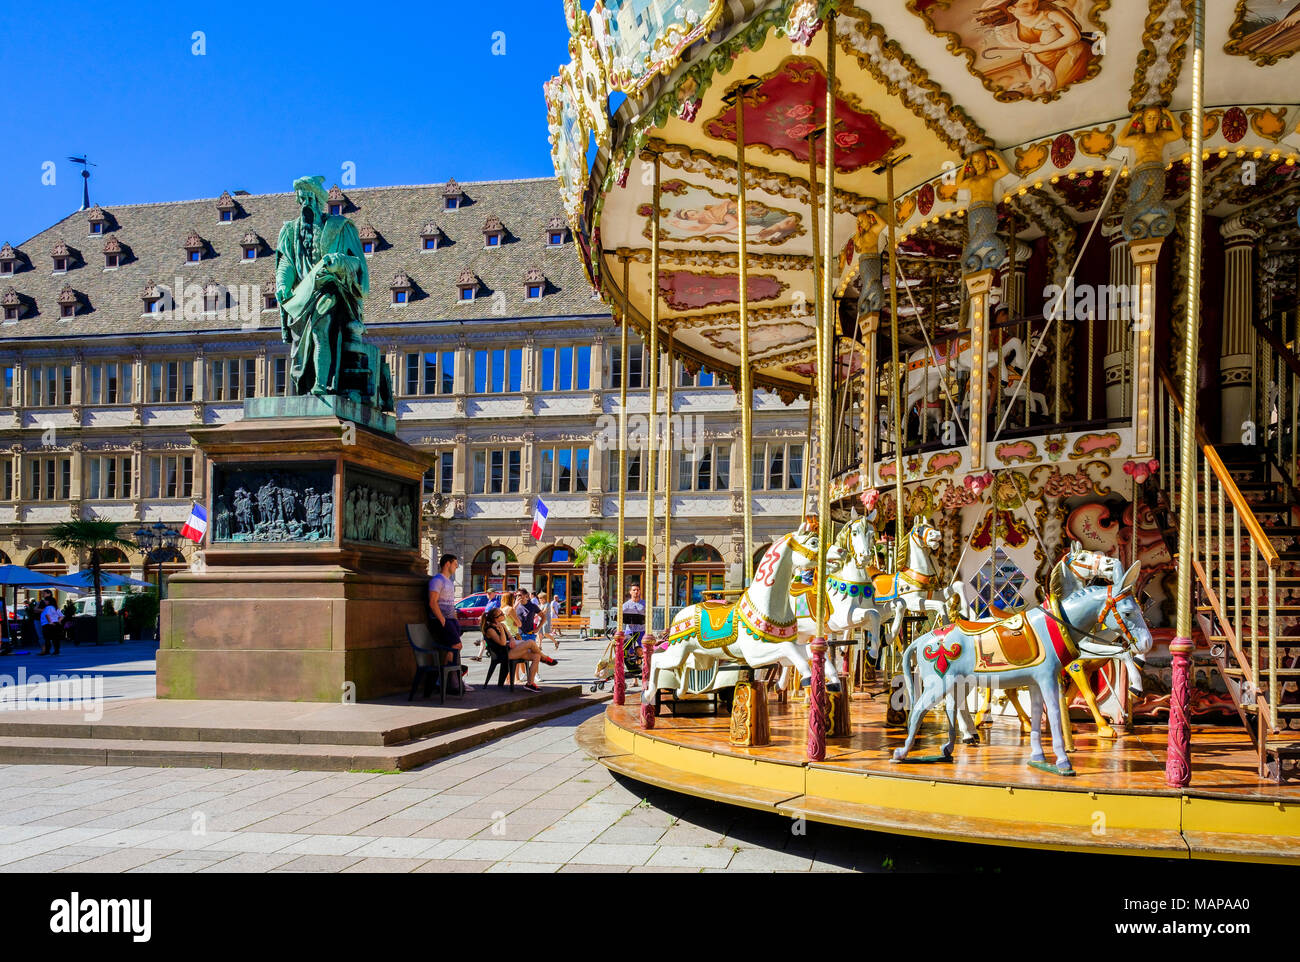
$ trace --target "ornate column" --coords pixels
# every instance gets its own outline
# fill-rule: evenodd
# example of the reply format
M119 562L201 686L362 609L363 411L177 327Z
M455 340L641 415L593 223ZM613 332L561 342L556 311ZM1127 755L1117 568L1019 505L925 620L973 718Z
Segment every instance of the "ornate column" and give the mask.
M858 233L854 241L859 253L861 286L858 304L858 323L866 353L864 359L864 382L866 393L863 408L862 443L862 469L869 486L872 476L873 460L877 447L878 413L875 407L877 400L876 384L878 376L877 341L880 319L886 296L882 281L882 259L878 246L879 235L885 224L873 211L858 215ZM806 461L811 450L811 438L805 454ZM811 394L808 403L813 404Z
M994 276L992 268L964 275L970 308L971 372L968 385L970 468L973 472L984 468L984 454L986 411L984 406L988 397L987 374L988 302ZM898 471L902 470L900 457ZM899 539L905 536L900 532Z
M1132 317L1123 310L1114 310L1118 305L1108 302L1106 336L1104 345L1103 372L1106 418L1123 417L1127 411L1130 399L1128 395L1129 374L1126 362L1131 347L1130 336ZM1110 242L1109 257L1110 261L1109 282L1113 289L1129 292L1134 284L1135 269L1131 256L1128 239L1123 232L1121 218L1111 217L1102 224L1101 233ZM1136 311L1138 304L1129 302L1129 297L1126 293L1124 299L1129 311Z
M1219 378L1221 393L1221 437L1225 442L1241 438L1244 423L1252 418L1252 399L1254 390L1255 339L1254 322L1254 245L1259 236L1259 230L1237 213L1226 219L1219 228L1225 243L1225 263L1222 337L1220 347Z

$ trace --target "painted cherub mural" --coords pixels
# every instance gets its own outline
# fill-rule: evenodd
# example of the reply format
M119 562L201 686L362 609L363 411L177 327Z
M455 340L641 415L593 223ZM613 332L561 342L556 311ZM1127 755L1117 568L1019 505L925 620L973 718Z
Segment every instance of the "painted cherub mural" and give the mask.
M697 185L670 182L664 185L665 193L674 193L662 199L662 214L666 240L716 240L737 241L740 221L738 205L734 199L723 197ZM752 243L776 245L804 231L799 214L774 208L757 201L747 201L745 218L748 240ZM650 205L643 205L640 212L645 216L650 216Z
M1088 80L1100 70L1101 47L1096 43L1102 31L1097 14L1107 5L1105 0L958 0L926 4L910 0L909 7L926 21L932 31L949 39L950 49L967 54L972 70L1000 100L1011 101L1026 99L1053 100L1072 85Z

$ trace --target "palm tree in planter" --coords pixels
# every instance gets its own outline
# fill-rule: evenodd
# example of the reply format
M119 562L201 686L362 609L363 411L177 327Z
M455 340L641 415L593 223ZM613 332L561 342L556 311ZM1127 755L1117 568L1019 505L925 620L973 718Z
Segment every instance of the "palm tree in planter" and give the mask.
M595 563L599 565L599 580L602 618L608 610L607 564L618 556L618 543L616 534L606 531L593 531L583 538L574 551L575 561L580 564ZM634 542L626 541L624 547L630 546Z
M120 523L96 519L77 519L57 524L51 529L48 540L57 547L80 553L88 552L96 604L97 638L103 612L102 593L101 551L108 548L117 548L134 551L136 544L119 536Z

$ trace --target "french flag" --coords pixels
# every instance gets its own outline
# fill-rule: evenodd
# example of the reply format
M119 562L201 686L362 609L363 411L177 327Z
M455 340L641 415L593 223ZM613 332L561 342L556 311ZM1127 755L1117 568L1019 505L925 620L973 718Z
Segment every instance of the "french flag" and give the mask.
M201 544L206 532L208 522L206 513L202 505L194 504L190 515L180 532L181 536L189 539L197 544Z
M540 540L543 535L548 514L548 510L543 501L539 498L537 502L533 518L531 530L531 536L535 539Z

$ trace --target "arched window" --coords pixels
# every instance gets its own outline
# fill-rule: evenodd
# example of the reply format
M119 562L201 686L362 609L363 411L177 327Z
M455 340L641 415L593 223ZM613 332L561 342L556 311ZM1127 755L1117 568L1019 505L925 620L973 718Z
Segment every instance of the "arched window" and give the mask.
M28 556L25 566L41 573L61 576L67 573L67 564L63 556L58 550L48 547L43 547L35 550Z
M102 570L113 574L130 575L130 562L122 550L112 547L106 547L99 550L99 559Z
M575 562L573 549L565 545L554 545L540 553L534 567L534 585L537 592L545 592L549 599L558 598L561 603L561 613L565 615L581 615L583 599L584 569Z
M475 593L491 589L501 591L514 590L519 587L519 568L516 555L507 547L500 545L489 545L480 550L473 558L470 568L471 581L470 590Z
M7 565L13 563L9 557L6 552L0 551L0 564L3 564Z
M645 569L646 555L644 546L639 544L630 544L625 546L623 554L624 566L624 574L622 588L616 587L617 577L617 561L612 559L606 566L606 577L609 588L609 602L611 606L627 600L630 589L633 585L642 587L644 596ZM655 567L655 575L657 580L660 570L658 562ZM661 598L656 602L662 604Z
M714 547L704 544L687 545L679 552L674 562L674 591L673 604L680 606L699 603L704 600L706 591L723 589L725 584L725 563L720 553Z

